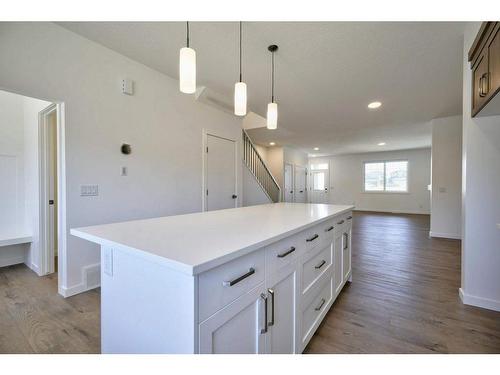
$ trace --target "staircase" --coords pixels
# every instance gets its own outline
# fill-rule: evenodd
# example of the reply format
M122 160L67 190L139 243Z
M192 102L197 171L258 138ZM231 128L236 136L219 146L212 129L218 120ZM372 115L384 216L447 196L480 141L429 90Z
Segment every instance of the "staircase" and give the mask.
M279 186L264 162L260 156L245 130L243 130L243 148L244 146L243 158L246 165L251 172L252 173L263 190L272 202L276 203L281 200L281 190Z

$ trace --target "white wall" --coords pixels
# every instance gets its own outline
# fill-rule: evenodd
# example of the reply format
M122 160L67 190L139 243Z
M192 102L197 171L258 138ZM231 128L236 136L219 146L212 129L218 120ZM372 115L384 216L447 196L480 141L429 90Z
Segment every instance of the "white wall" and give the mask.
M330 170L329 202L333 204L353 204L359 210L386 212L409 213L430 214L430 194L427 187L430 182L430 174L431 154L430 149L414 149L410 150L370 153L324 157L310 158L309 163L328 162ZM409 193L367 193L363 191L363 163L367 161L390 160L404 160L409 160Z
M247 166L243 162L243 197L242 206L249 206L263 204L272 203L272 202L257 181L255 177Z
M299 166L308 167L308 155L305 153L294 148L285 146L283 149L284 154L283 158L285 163L291 164Z
M463 215L462 230L462 277L460 294L464 303L493 309L500 310L500 160L500 116L471 118L471 72L467 57L468 52L480 26L479 22L467 24L464 36L463 67L463 137L462 154L463 158L462 197L462 211Z
M431 200L431 222L430 235L434 237L455 238L461 238L461 189L462 147L462 116L452 116L454 117L439 118L431 121L432 129L432 146L431 150L432 156L432 172L431 181L432 185Z
M217 134L238 140L241 151L241 120L195 101L193 96L179 93L177 81L51 23L1 23L0 28L0 80L3 89L56 102L64 102L66 181L66 254L60 254L60 293L70 295L90 288L85 283L85 272L99 270L99 251L97 246L69 234L69 228L134 219L200 211L202 204L202 128L206 128ZM81 184L99 184L99 197L80 197ZM126 77L135 81L135 96L128 96L121 94L121 80ZM132 145L132 154L127 156L120 154L120 146L124 141ZM128 166L128 177L120 177L120 166ZM241 164L238 164L238 177L241 182Z

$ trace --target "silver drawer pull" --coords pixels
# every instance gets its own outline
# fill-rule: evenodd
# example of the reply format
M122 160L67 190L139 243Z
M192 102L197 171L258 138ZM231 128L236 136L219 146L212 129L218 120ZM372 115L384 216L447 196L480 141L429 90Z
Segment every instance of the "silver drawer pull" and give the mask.
M223 286L228 286L230 287L238 283L247 278L255 273L255 269L254 268L250 268L248 272L243 275L242 275L235 279L230 281L223 281Z
M310 238L306 239L307 242L311 242L318 238L319 236L320 235L316 234L314 235Z
M264 328L261 329L261 334L264 334L268 332L268 298L266 294L262 293L261 296L261 297L264 301L264 320L265 320L264 324Z
M344 220L342 220L337 223L339 225L340 225L344 223Z
M271 298L271 320L268 324L268 326L273 326L275 323L275 297L275 293L273 289L268 289L268 293L270 294Z
M349 237L348 233L343 233L344 238L345 237L343 250L346 250L348 247L348 243Z
M278 254L277 257L279 258L283 258L292 253L296 250L296 248L292 246L289 250L283 253Z
M346 218L348 219L346 220L351 220L352 218L352 216L350 216Z
M320 311L326 301L325 299L322 299L320 303L315 309L315 311Z
M322 260L319 264L315 266L315 269L319 269L327 262L324 260Z
M328 232L334 229L334 226L330 226L329 228L325 229L325 232Z

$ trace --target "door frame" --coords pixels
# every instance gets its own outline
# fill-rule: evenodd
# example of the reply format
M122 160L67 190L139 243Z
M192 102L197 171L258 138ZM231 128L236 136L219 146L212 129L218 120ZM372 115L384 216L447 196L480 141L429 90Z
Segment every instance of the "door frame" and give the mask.
M296 174L297 167L299 168L303 168L305 173L304 180L305 178L304 185L304 191L306 195L306 198L304 203L308 203L309 202L308 185L308 179L309 181L308 174L308 168L309 167L298 164L294 164L294 170L293 174L294 178L294 192L297 191L296 180L297 172ZM294 196L294 202L295 200L295 194Z
M202 188L201 190L202 212L207 211L208 204L206 191L208 178L207 174L208 172L207 168L208 164L207 155L208 140L208 136L213 136L222 139L234 142L234 152L235 164L234 162L235 170L234 169L235 176L235 182L234 191L238 198L234 199L235 203L234 208L239 207L241 199L239 192L238 164L239 159L239 155L238 151L239 149L237 140L232 138L225 135L218 134L218 132L203 128L202 131Z
M66 270L64 267L66 256L66 204L65 193L66 189L65 182L64 131L64 103L54 103L44 109L39 113L38 130L39 202L39 243L40 275L55 273L54 256L55 258L54 249L49 246L49 227L47 224L50 218L48 206L49 194L49 179L50 175L49 164L49 141L47 128L48 124L48 117L55 112L57 120L56 129L57 189L57 232L58 254L58 269L59 273L64 275L63 277L58 277L58 285L60 290L65 276Z

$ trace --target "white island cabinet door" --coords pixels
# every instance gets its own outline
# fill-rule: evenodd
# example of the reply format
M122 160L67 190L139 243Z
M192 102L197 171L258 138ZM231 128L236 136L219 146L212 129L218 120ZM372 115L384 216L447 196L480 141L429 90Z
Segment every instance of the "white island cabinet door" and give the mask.
M345 282L350 278L351 272L351 256L352 256L351 252L352 222L352 217L353 216L349 215L344 225L343 238L343 249L342 253L343 265L343 282Z
M343 284L343 259L342 255L343 249L343 238L344 236L342 231L336 229L334 236L334 278L333 276L334 282L334 294L336 297L339 293Z
M210 317L199 325L199 352L203 354L253 354L264 353L265 349L265 332L261 332L265 327L265 309L267 294L265 293L264 282Z
M298 351L296 342L297 332L296 312L298 296L297 268L292 264L283 268L270 277L268 289L268 332L266 335L266 353L275 354L292 354Z

